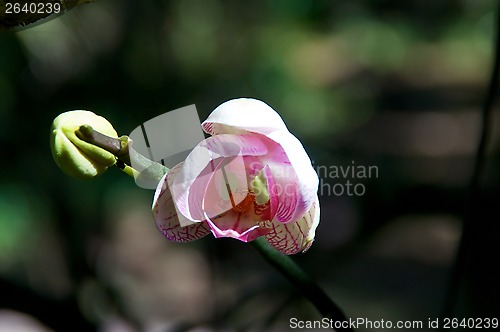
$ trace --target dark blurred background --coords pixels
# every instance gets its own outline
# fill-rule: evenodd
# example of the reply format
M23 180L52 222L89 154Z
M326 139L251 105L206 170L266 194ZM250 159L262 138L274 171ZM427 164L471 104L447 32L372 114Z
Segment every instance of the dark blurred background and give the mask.
M171 244L155 229L150 210L153 192L141 189L115 168L93 181L75 180L64 175L53 162L48 142L51 122L61 111L86 108L111 120L120 135L129 133L142 122L168 111L195 103L202 121L220 103L236 97L252 97L265 101L280 113L291 132L301 140L318 169L353 165L378 167L378 177L337 179L321 174L320 198L322 215L315 243L308 253L294 257L351 317L385 321L437 319L442 313L468 201L467 191L479 135L481 107L491 71L496 1L478 0L420 1L302 0L235 1L223 0L96 0L44 24L18 32L0 33L0 145L2 152L0 171L0 331L287 331L290 318L320 319L318 312L249 246L232 239L216 240L211 236L189 244ZM492 121L493 128L474 223L478 225L454 311L456 317L499 317L498 255L500 239L498 209L500 195L499 112L496 108ZM364 195L336 195L329 187L349 180L364 187Z

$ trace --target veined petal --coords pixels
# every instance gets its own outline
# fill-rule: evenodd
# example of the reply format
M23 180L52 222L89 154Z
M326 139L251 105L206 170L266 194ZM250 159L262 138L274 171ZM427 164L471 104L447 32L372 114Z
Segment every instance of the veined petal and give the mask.
M310 209L303 217L296 221L291 223L285 224L277 222L273 222L271 231L265 235L269 243L277 250L285 254L289 255L308 250L314 240L316 229L319 223L320 215L320 207L317 195Z
M170 189L170 187L176 175L182 167L182 162L169 171L161 180L155 192L152 209L154 220L159 231L169 240L177 242L186 242L198 239L210 233L210 228L204 223L198 223L182 227L179 222L179 218L185 218L180 214L178 214Z
M261 135L261 140L265 142L268 147L269 152L267 155L260 158L264 163L268 164L273 174L278 189L279 201L279 206L275 220L285 223L291 222L300 219L310 208L317 194L319 181L318 176L313 167L310 160L301 143L292 134L287 131L275 131L264 137Z
M262 221L256 221L252 211L245 213L238 213L232 210L231 210L226 213L215 218L209 218L207 214L206 221L212 232L216 238L229 237L237 239L244 242L249 242L268 233L271 229L267 227L269 223Z
M188 156L181 170L174 180L172 188L172 193L178 209L187 218L179 222L183 226L197 222L203 221L204 217L201 212L205 190L214 172L223 166L231 165L231 173L238 174L246 174L244 156L254 156L265 155L267 152L267 147L259 138L254 135L218 135L209 138L199 143ZM196 180L197 185L193 186Z
M286 126L278 113L268 105L262 101L250 98L240 98L227 101L216 108L202 124L203 130L209 134L213 135L222 134L244 134L250 132L260 133L265 135L276 130L287 130Z

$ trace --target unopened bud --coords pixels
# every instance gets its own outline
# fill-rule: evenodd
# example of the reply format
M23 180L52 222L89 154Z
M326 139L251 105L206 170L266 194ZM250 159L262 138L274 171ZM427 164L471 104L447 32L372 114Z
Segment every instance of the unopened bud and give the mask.
M56 117L52 125L50 143L53 157L57 165L67 174L77 178L92 178L104 172L110 166L114 165L116 161L116 157L111 153L99 147L89 143L79 138L76 133L82 125L86 125L90 126L95 130L103 134L115 138L119 137L109 121L104 118L89 111L77 110L63 113Z

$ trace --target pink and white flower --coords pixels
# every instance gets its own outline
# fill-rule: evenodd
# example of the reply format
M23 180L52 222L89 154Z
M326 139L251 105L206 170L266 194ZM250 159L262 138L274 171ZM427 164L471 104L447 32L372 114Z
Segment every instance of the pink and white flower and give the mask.
M276 250L286 254L292 254L307 250L313 242L316 228L319 222L320 208L317 194L318 178L302 145L288 130L278 113L262 101L242 98L228 101L216 108L202 125L203 130L212 136L199 143L184 161L173 168L162 178L155 192L152 210L157 227L168 240L179 242L193 241L211 233L216 237L232 237L247 243L263 235Z

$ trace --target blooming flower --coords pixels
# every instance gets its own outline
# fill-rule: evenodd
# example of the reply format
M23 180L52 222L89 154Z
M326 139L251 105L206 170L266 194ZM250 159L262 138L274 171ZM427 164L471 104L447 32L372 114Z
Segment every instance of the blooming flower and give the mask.
M279 115L270 106L259 100L242 98L228 101L216 108L202 125L203 130L212 136L199 143L183 162L172 168L161 180L155 192L152 210L157 227L168 240L179 242L195 240L211 233L216 237L232 237L247 243L263 235L276 250L288 255L307 250L313 242L316 228L319 222L320 208L317 194L318 178L302 145L289 131Z

